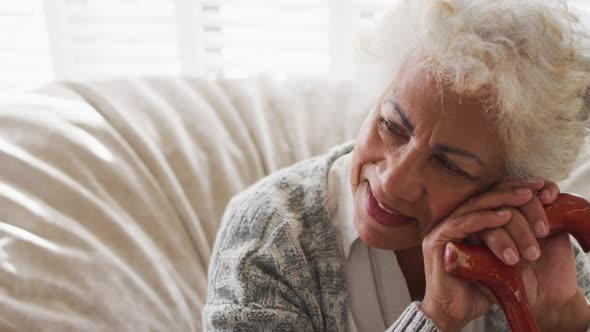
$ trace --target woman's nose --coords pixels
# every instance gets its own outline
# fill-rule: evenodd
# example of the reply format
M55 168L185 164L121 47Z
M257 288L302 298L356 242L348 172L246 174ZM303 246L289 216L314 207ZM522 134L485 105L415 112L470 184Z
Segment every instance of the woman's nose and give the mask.
M424 183L423 185L424 176L421 172L420 157L416 151L408 151L405 153L398 153L389 157L384 159L378 166L378 171L383 191L393 199L397 199L409 202L415 202L421 197L424 191Z

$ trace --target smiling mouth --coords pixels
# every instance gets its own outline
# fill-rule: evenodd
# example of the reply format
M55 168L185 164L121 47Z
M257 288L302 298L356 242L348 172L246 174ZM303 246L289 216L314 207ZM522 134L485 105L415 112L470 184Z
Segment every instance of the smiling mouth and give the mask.
M389 227L394 227L401 226L417 220L411 217L405 216L396 211L377 200L376 196L373 193L370 186L370 184L367 180L367 187L365 203L365 207L368 215L374 220L378 223L384 226Z
M391 210L386 207L373 195L375 198L380 208L386 212L387 212L394 215L401 215L398 212Z

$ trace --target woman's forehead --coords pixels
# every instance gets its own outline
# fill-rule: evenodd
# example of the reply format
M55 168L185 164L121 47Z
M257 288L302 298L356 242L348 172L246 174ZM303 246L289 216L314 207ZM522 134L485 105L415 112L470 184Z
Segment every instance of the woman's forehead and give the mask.
M451 86L445 83L440 79L411 62L406 62L400 69L400 70L384 95L383 101L392 101L398 104L407 112L410 117L416 116L416 109L427 112L417 112L429 114L430 117L437 117L439 112L446 117L460 121L464 120L465 117L473 121L477 121L487 125L493 123L493 110L488 107L490 95L486 90L478 94L460 94L454 91Z
M390 105L398 104L408 121L415 127L417 135L428 135L428 147L443 145L455 147L472 152L483 160L497 159L502 154L503 146L492 118L490 116L485 97L459 95L448 87L440 84L438 80L421 69L416 67L403 69L392 84L389 92L385 94L385 101Z

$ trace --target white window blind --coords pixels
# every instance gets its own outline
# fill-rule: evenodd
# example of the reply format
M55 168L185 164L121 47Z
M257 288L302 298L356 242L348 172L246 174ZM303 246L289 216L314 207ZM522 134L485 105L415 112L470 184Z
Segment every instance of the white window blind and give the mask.
M178 74L238 77L260 73L265 73L280 77L295 75L313 75L337 78L354 78L354 37L357 30L366 28L370 21L380 16L399 0L21 0L0 2L0 90L30 88L54 79L81 79L123 76L172 75ZM590 13L590 0L569 0L570 5Z
M0 1L0 91L15 87L27 88L37 86L54 78L51 61L43 9L41 0L23 0L19 1Z
M378 0L354 0L355 7L355 11L357 16L357 29L362 30L366 29L370 24L373 20L381 16L385 11L393 6L395 2Z
M381 16L384 12L392 7L396 1L372 0L354 0L355 6L355 11L358 15L357 28L362 29L367 28L372 20ZM590 0L568 0L568 5L585 15L584 19L587 20L590 18Z
M582 15L582 20L583 18L586 22L590 22L590 1L588 0L569 0L568 3L572 8L579 10Z
M210 0L202 2L195 10L199 11L200 21L195 21L192 28L196 30L194 46L209 73L228 76L239 76L263 72L270 72L276 75L313 74L328 74L330 70L330 42L328 30L330 22L330 13L326 0L223 1Z
M49 29L54 31L51 41L57 43L54 56L62 62L58 75L65 78L101 78L115 76L128 75L179 74L180 70L175 25L175 9L173 0L47 0Z
M586 0L569 0L568 3L575 8L583 10L586 14L590 14L590 1Z

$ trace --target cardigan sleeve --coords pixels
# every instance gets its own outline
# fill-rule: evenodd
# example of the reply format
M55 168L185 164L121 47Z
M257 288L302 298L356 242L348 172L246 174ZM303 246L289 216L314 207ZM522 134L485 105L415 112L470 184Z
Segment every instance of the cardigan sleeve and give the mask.
M297 293L297 289L289 286L290 273L285 263L285 252L293 249L288 240L280 244L276 243L277 238L283 238L284 229L276 229L268 239L263 235L267 230L254 224L269 223L264 213L253 213L259 217L253 216L245 206L249 203L233 200L226 211L216 242L210 264L207 302L203 310L203 323L205 331L309 331L314 330L312 321L305 311L304 299ZM293 255L292 263L296 264L296 255Z
M210 264L207 302L203 310L203 323L205 331L344 331L346 322L346 293L342 272L342 261L337 250L325 250L316 246L337 245L324 231L318 228L321 223L313 221L317 214L306 216L312 221L310 225L302 223L303 217L283 208L283 204L276 204L271 197L284 196L280 193L270 192L270 196L263 193L249 193L231 201L226 211L215 245ZM314 243L315 247L306 242Z
M203 321L204 331L315 331L311 318L304 309L306 305L303 298L285 281L288 277L283 277L276 273L281 268L281 263L266 252L248 243L239 243L231 250L218 252L214 257L213 267L210 272L211 277L208 292L208 299L203 311Z
M386 332L413 332L411 331L419 332L438 332L440 331L434 324L419 308L419 302L412 302L401 315L394 323Z

